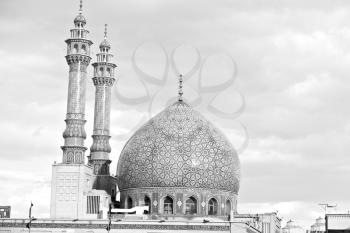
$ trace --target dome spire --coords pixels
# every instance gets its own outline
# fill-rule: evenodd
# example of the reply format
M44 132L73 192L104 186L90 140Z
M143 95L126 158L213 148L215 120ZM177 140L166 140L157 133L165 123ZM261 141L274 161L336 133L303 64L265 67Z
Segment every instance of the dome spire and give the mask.
M82 10L83 4L82 0L80 0L79 9L79 14L82 14Z
M183 101L182 97L183 93L182 87L183 87L182 83L183 81L182 74L180 74L179 77L179 84L178 97L178 101Z
M111 46L108 40L107 39L107 24L103 25L105 26L104 33L104 38L102 42L101 42L99 47L101 52L104 53L108 53L110 48L111 48Z
M74 25L75 23L76 28L83 28L86 23L86 20L82 13L83 4L82 0L80 0L79 7L79 13L74 20Z
M107 39L107 24L105 24L104 38L105 39Z

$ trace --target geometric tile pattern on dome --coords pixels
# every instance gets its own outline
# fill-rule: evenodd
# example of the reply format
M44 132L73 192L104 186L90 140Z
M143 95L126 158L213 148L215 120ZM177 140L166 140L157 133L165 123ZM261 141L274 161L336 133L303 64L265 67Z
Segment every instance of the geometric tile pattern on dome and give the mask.
M182 101L179 101L168 107L150 120L137 131L134 134L125 145L121 153L117 168L118 184L120 190L132 188L153 187L186 187L211 189L231 191L237 194L239 189L240 167L239 159L236 151L228 140L213 124L208 121L198 112Z

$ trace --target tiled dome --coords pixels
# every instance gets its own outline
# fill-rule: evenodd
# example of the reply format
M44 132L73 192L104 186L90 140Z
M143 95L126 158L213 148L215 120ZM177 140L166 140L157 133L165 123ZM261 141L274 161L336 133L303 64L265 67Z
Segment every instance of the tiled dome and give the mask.
M208 121L198 112L193 109L187 104L181 101L177 102L168 107L150 120L144 125L131 137L122 150L119 160L117 169L118 185L120 190L134 188L157 187L178 187L201 188L228 191L238 193L239 188L240 165L237 153L226 137L212 124Z

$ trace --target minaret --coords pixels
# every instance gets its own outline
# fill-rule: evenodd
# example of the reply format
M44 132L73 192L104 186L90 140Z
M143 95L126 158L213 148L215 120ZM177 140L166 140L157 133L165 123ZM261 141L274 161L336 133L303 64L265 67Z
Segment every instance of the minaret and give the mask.
M69 77L66 121L66 128L63 134L64 140L64 146L61 147L63 151L63 156L62 163L53 163L52 168L50 218L73 219L84 218L87 214L88 205L86 204L88 199L87 194L91 189L93 180L91 167L84 163L86 147L84 147L84 142L86 135L84 128L85 122L85 100L86 84L87 68L90 62L90 47L93 43L86 38L89 31L85 30L86 21L82 13L82 1L80 0L80 8L78 16L74 20L74 28L70 30L71 36L65 41L67 45L67 51L66 60L69 66Z
M66 121L66 128L63 134L64 142L64 146L61 147L63 151L63 164L84 164L84 153L87 148L83 146L86 135L84 128L85 122L85 103L86 81L87 68L91 60L90 53L90 46L92 45L92 41L86 38L89 32L86 28L85 30L86 20L82 14L82 1L80 1L80 6L79 15L74 20L75 28L71 29L71 37L65 41L67 44L67 53L66 60L69 66L69 78L68 93Z
M93 135L92 134L93 142L90 149L91 153L89 157L89 164L93 167L95 175L109 175L109 166L111 162L109 158L109 153L112 151L109 143L110 135L110 111L111 89L115 81L114 76L114 70L116 66L111 60L113 55L108 52L111 48L110 44L107 40L107 25L105 25L104 39L99 46L101 52L97 54L97 62L93 63L94 71L93 83L96 89L95 96L94 124Z

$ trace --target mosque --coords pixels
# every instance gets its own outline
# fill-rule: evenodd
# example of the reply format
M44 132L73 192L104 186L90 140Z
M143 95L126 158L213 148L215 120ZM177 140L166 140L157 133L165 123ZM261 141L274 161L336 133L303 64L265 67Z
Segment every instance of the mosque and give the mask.
M239 188L239 178L240 168L238 156L228 139L212 124L185 102L182 97L182 84L180 84L178 100L158 114L139 129L128 141L121 152L115 177L110 175L110 113L111 89L115 81L114 77L116 66L112 61L111 46L107 38L106 28L104 40L99 45L100 51L97 55L97 61L92 64L94 69L93 80L96 89L95 96L94 126L92 136L93 140L86 165L84 159L87 148L83 145L86 135L84 128L85 120L85 97L87 70L90 60L90 47L93 43L87 37L86 20L81 11L74 21L75 28L71 29L71 37L66 40L67 46L67 54L66 58L69 68L69 80L66 121L66 128L63 133L64 141L62 162L53 164L51 206L51 218L71 218L75 219L88 218L100 219L106 216L110 205L112 210L117 209L130 209L137 206L148 206L148 215L165 216L169 218L181 216L223 216L227 219L231 212L237 213L237 196ZM117 190L120 190L120 202L116 201Z
M94 125L92 134L93 142L89 151L83 142L87 136L84 128L85 122L85 102L87 70L91 60L90 49L93 43L88 37L89 32L86 28L87 21L82 13L82 5L80 1L80 12L74 20L74 28L70 30L70 38L66 39L67 49L66 61L69 67L68 96L67 100L66 127L63 133L64 144L61 148L63 153L61 162L52 164L50 219L38 219L34 221L15 219L1 222L0 226L8 232L22 232L29 229L33 232L104 232L105 230L117 232L248 232L280 233L280 219L274 214L268 214L268 221L264 221L264 215L238 215L237 210L237 198L240 181L240 165L237 153L227 138L215 126L182 99L182 80L180 76L178 100L166 108L139 128L127 142L121 152L115 177L110 174L110 121L111 91L115 81L115 70L118 66L112 61L111 45L107 38L107 28L105 28L104 38L100 44L96 60L92 63L93 69L92 81L95 87Z

